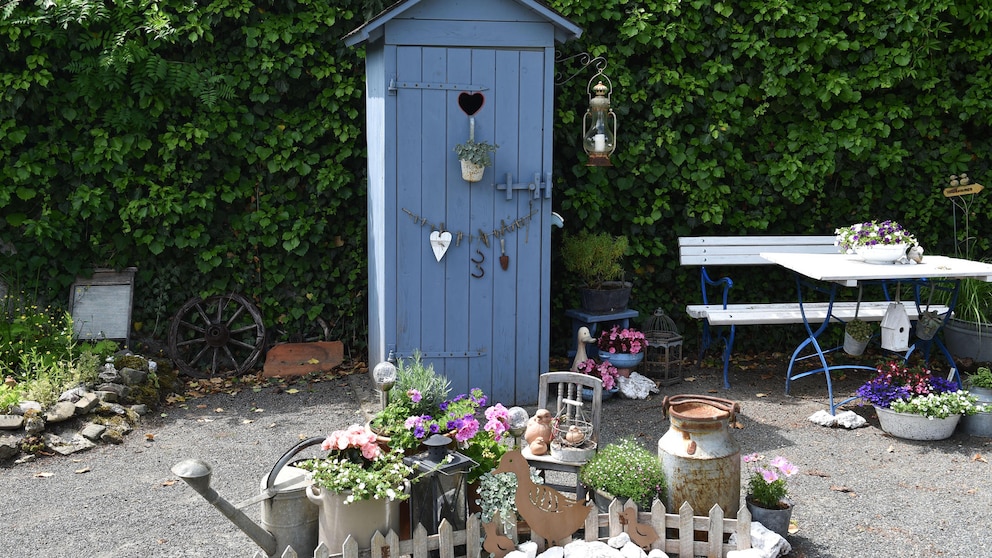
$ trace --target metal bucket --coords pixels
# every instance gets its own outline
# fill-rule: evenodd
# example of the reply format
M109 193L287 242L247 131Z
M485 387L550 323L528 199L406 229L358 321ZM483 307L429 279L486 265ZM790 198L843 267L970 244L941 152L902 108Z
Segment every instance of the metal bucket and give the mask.
M992 412L982 412L968 416L963 416L960 422L960 427L961 431L971 436L986 437L992 437ZM978 399L978 403L992 407L992 390L984 388L979 388L971 387L968 391Z
M707 515L714 504L719 505L727 518L736 517L740 504L740 446L730 434L730 423L741 409L738 403L723 399L699 395L679 395L664 398L663 411L671 420L670 428L658 443L658 452L666 476L667 490L666 508L675 514L684 502L689 502L695 515Z

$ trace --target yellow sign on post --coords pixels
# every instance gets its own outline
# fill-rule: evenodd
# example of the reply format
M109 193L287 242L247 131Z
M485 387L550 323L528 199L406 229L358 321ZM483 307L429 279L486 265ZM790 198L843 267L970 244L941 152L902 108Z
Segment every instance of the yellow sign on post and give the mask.
M960 196L968 194L976 194L982 191L984 187L978 183L961 186L956 186L945 188L943 191L943 195L948 198Z

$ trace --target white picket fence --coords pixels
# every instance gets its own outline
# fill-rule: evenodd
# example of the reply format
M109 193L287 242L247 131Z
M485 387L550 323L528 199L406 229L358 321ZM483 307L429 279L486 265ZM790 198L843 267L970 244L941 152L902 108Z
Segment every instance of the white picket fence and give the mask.
M651 512L639 512L637 522L652 525L660 537L650 547L662 550L671 556L677 555L681 558L704 556L708 558L724 558L729 551L751 548L750 526L752 517L746 507L740 509L736 519L725 518L723 510L715 504L707 516L695 516L689 503L684 503L677 514L666 513L662 503L655 499ZM386 536L377 532L366 549L360 550L358 542L349 535L339 553L334 553L322 542L314 552L313 558L398 558L404 556L415 558L431 558L431 551L437 551L436 558L481 558L489 553L482 549L482 534L479 514L471 514L468 519L465 530L454 531L448 521L442 521L437 535L428 535L423 527L418 525L411 539L400 540L398 535L391 530ZM587 541L606 540L623 532L620 516L621 509L635 507L629 500L625 505L614 499L607 513L600 513L593 507L583 527L583 539ZM529 540L537 543L540 552L546 549L545 541L532 532ZM287 548L279 558L300 558L292 548ZM521 542L516 532L503 533L516 542ZM735 534L735 545L726 541L730 534ZM267 558L260 551L253 558ZM463 553L456 556L456 549Z

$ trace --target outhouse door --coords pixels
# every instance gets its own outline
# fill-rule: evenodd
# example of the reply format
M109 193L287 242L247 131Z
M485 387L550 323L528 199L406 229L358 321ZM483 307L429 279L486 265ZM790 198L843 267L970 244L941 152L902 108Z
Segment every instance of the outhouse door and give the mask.
M553 100L546 77L553 67L552 49L521 49L397 46L395 53L396 78L390 81L386 102L395 101L394 119L387 112L386 128L395 127L395 154L387 142L385 158L395 157L395 189L395 317L386 320L387 340L393 327L396 342L386 345L398 358L409 358L416 350L452 383L453 395L479 386L496 402L536 401L537 378L548 361L549 307L551 188L550 117ZM468 140L474 119L474 140L498 144L493 166L486 169L482 182L470 183L463 180L453 147ZM386 177L387 192L394 181Z

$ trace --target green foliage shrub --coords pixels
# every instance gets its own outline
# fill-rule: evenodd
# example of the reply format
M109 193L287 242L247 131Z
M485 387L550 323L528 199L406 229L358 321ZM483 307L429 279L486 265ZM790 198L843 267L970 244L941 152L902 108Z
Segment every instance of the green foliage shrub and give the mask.
M162 339L170 316L187 298L239 290L257 302L267 323L289 328L322 316L352 351L364 349L366 300L364 90L362 50L345 47L341 38L385 5L381 1L244 2L236 0L108 4L94 0L41 4L14 0L0 9L0 207L0 274L31 286L41 302L61 300L74 277L97 267L137 266L134 317L139 334ZM630 238L627 266L636 276L634 308L675 310L696 301L696 271L678 267L677 236L728 234L829 234L838 226L873 218L892 218L911 227L929 253L954 254L962 235L942 191L949 175L967 172L975 181L988 183L992 117L990 11L980 2L882 0L843 2L676 0L551 0L550 4L584 29L581 39L557 46L564 56L583 52L606 56L619 129L613 168L587 168L577 129L589 101L582 81L592 73L575 59L557 64L561 75L584 75L554 88L554 203L568 231L595 230ZM752 300L778 298L782 282L765 280L765 270L741 269L734 278ZM992 224L972 218L973 258L992 255ZM567 345L569 298L554 293L552 331ZM555 259L555 290L569 290L573 281ZM992 201L979 195L970 209L971 216L989 215ZM690 336L697 323L679 320Z

